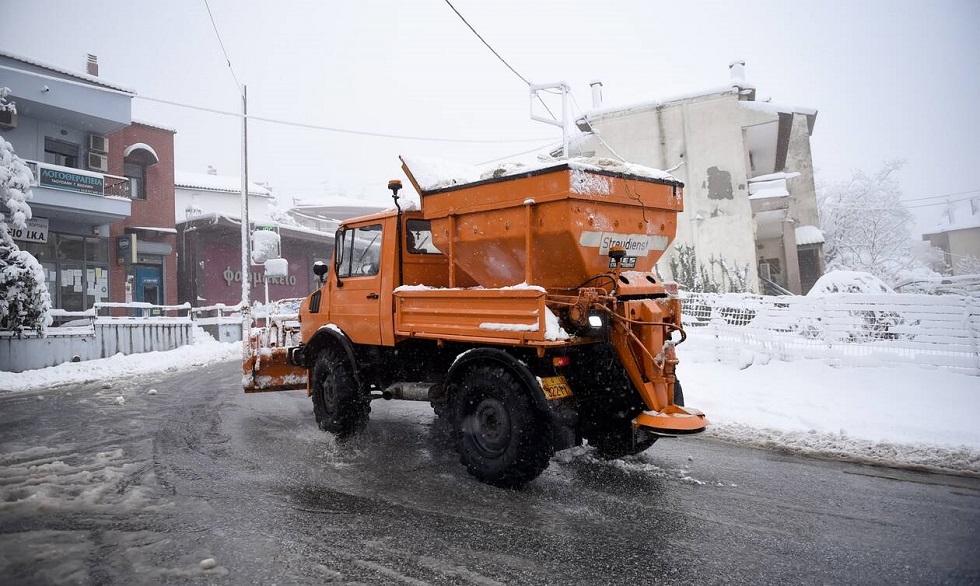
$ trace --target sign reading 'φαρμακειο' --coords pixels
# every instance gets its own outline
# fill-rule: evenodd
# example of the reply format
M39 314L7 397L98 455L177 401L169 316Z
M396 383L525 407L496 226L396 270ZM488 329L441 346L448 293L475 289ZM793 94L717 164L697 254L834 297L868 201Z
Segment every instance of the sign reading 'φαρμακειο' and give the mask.
M49 222L46 218L35 218L27 219L24 228L20 228L8 223L9 230L13 239L21 241L47 243Z
M47 168L43 167L39 169L38 186L45 187L68 190L92 194L102 195L104 192L104 178L100 176L87 175L59 169Z

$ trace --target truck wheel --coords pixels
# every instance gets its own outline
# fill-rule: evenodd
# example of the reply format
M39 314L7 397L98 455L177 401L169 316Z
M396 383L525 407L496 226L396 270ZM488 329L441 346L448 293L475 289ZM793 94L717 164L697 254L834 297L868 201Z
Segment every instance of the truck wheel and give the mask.
M492 366L477 366L465 374L460 385L452 397L450 407L453 424L453 439L461 462L473 476L491 485L512 488L519 487L539 476L548 465L553 452L548 426L542 415L535 410L528 395L515 378L504 368Z
M684 397L682 388L681 384L679 380L675 379L674 392L674 404L683 407L684 405Z
M327 347L321 351L314 366L312 373L314 383L312 395L315 416L320 429L333 433L340 439L344 439L363 429L368 424L370 404L359 396L358 386L354 377L352 366L343 351L334 347Z
M600 431L587 438L590 445L595 448L595 454L602 459L617 459L625 456L637 454L644 451L653 445L658 438L649 435L642 439L634 441L631 420L618 419L607 422Z

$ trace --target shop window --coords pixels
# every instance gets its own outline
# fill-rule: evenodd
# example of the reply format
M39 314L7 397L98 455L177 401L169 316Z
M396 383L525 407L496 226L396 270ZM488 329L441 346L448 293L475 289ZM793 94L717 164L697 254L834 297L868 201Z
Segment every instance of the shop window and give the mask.
M129 195L131 199L145 200L147 199L145 182L146 168L143 164L136 162L131 162L128 158L124 165L124 174L129 183Z
M78 168L80 146L79 145L55 139L49 137L45 137L44 142L44 162L51 164L74 168Z

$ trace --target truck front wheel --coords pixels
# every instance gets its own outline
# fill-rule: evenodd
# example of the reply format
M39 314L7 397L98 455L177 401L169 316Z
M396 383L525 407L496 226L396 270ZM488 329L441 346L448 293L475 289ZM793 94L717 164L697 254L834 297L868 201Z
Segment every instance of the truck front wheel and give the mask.
M368 424L370 404L360 396L352 365L340 348L328 347L321 351L312 370L313 384L312 396L315 416L320 429L334 434L340 439L344 439L362 430Z
M450 408L453 424L453 439L462 464L467 467L468 472L480 480L492 485L511 488L521 486L539 476L547 466L553 452L548 426L544 417L535 410L530 398L513 375L500 366L476 366L466 373L451 400Z

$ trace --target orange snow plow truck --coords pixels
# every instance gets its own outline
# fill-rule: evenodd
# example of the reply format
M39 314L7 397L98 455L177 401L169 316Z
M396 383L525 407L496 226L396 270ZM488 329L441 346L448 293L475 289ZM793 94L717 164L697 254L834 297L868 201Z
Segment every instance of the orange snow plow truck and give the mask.
M523 485L543 472L555 451L588 442L600 457L615 458L644 451L659 438L698 433L709 424L701 412L684 406L674 346L685 339L675 284L660 283L653 268L675 235L683 184L662 171L603 160L565 161L537 169L507 168L464 182L432 179L422 163L402 158L402 168L420 196L421 206L399 206L400 181L389 182L395 204L391 210L346 221L337 230L332 263L313 266L322 286L299 304L298 334L282 321L251 329L244 351L244 392L306 389L319 427L343 440L367 425L373 399L428 401L449 426L462 464L480 481L507 488Z

